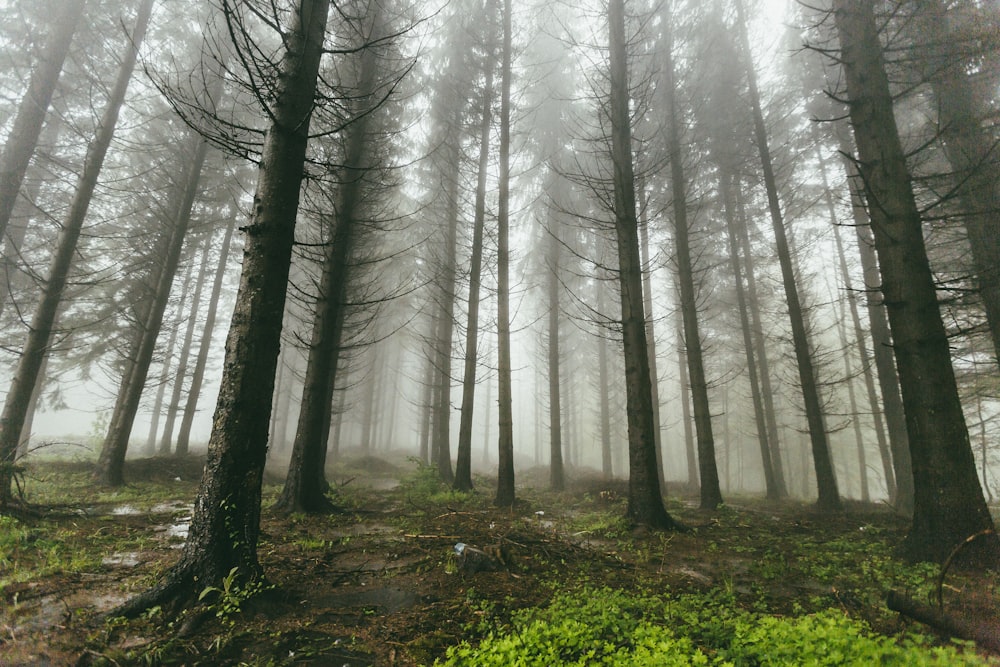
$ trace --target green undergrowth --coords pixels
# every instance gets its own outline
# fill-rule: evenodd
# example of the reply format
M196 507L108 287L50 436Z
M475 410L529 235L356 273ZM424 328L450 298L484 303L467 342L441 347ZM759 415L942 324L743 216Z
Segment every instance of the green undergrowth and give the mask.
M549 605L516 611L508 623L497 623L478 643L464 642L449 649L438 665L476 667L567 665L677 666L684 665L939 665L943 666L996 664L976 654L968 644L934 645L928 638L912 632L895 638L876 634L864 623L835 608L814 612L781 616L742 607L731 591L716 589L703 593L655 594L586 586L558 591Z

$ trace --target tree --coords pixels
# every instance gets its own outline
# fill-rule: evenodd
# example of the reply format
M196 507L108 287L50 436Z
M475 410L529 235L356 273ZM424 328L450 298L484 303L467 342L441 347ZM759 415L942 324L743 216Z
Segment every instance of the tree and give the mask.
M138 49L145 35L154 0L143 0L139 7L127 49L94 138L88 148L84 169L79 178L72 202L51 259L48 276L32 318L27 339L21 352L13 380L0 415L0 507L6 506L11 499L11 485L13 480L15 457L25 419L54 328L57 315L82 230L108 149L112 140L120 111L136 62Z
M754 67L752 61L743 0L736 0L739 37L746 65L754 128L754 136L761 164L775 239L775 245L781 269L783 286L791 325L797 366L808 426L818 490L817 506L824 510L838 510L841 506L823 416L817 381L802 308L776 184Z
M500 165L498 203L497 236L498 249L497 266L498 312L497 316L498 338L499 435L498 448L498 485L493 504L499 507L513 506L515 500L514 477L514 461L510 329L509 247L510 169L511 77L512 44L511 27L511 0L504 0L502 14L501 90L499 161Z
M124 484L123 468L133 424L145 385L172 285L179 265L190 222L192 209L199 187L203 167L209 143L197 134L192 132L193 149L184 180L179 203L169 233L170 240L160 268L151 302L140 325L138 344L128 359L109 427L95 470L95 477L102 485L119 486ZM176 382L183 383L183 376L179 374ZM172 431L173 420L167 420ZM171 404L171 408L177 404L175 399Z
M61 10L54 20L52 30L38 64L32 73L28 88L20 103L0 159L0 239L5 239L7 229L28 165L35 150L47 112L75 32L84 11L86 0L69 0L61 3Z
M907 424L914 479L914 508L912 524L901 550L909 559L942 561L959 544L972 535L994 526L980 485L950 357L948 341L941 315L923 236L922 223L893 112L893 104L872 0L833 0L833 14L846 83L846 97L858 152L857 167L863 185L882 276L882 289L888 313ZM977 544L995 558L1000 546L995 534Z
M263 110L269 120L262 150L258 180L246 233L243 268L227 342L223 372L204 471L187 540L180 559L158 585L127 602L113 613L131 617L154 605L184 605L194 600L206 586L222 586L222 580L235 570L237 585L249 586L263 576L257 556L262 480L267 448L268 428L299 198L330 0L303 0L287 12L289 22L283 33L283 49L275 75L272 101ZM239 8L224 0L223 8L232 27L239 19Z
M969 78L968 57L962 57L963 40L953 15L959 13L957 9L949 10L941 0L920 0L914 4L916 14L914 26L923 36L915 40L914 62L921 68L923 77L930 82L937 108L943 150L957 181L956 189L963 214L961 218L968 234L974 271L992 340L995 359L1000 364L1000 235L996 232L1000 223L1000 168L998 164L996 139L987 132L982 118L985 114L977 107L977 93ZM981 40L974 40L972 47L972 60L982 57L979 48ZM989 16L974 16L972 20L990 20Z
M235 227L235 218L231 217L226 227L219 253L219 257L205 318L198 354L196 359L191 381L175 446L175 455L180 456L186 455L189 448L190 436L203 382L216 319L218 313L221 291L230 253L230 248Z
M375 128L374 112L383 104L375 95L385 83L384 64L387 29L381 8L377 1L359 3L357 26L351 28L358 51L354 55L357 61L355 71L341 76L350 105L343 136L342 165L336 176L334 214L325 216L334 233L325 246L321 280L316 303L298 423L285 484L274 507L284 513L329 511L334 507L325 494L328 489L324 472L327 446L330 432L333 393L336 382L350 279L351 261L365 233L366 196L370 198L377 175L377 147L372 137L380 130Z
M653 409L642 297L642 274L639 248L631 133L624 0L610 0L608 12L610 69L610 94L609 105L613 175L615 227L619 265L619 287L621 294L621 322L625 364L629 453L629 482L627 516L633 522L655 528L674 529L680 527L667 512L663 504L657 471L653 428Z
M698 320L698 311L687 215L686 186L681 147L680 126L675 77L671 17L666 16L662 54L664 59L664 86L667 139L670 162L670 179L673 203L675 252L684 338L694 413L698 452L701 509L714 509L723 503L719 482L701 338Z
M493 27L494 3L486 2L486 52L484 60L485 80L482 91L480 126L478 170L473 223L472 254L470 258L465 353L462 388L462 397L455 477L453 485L456 490L469 491L473 488L471 473L472 428L475 401L476 371L478 360L479 311L482 266L483 242L486 212L486 196L489 161L490 138L492 126L493 86L495 63L495 53Z

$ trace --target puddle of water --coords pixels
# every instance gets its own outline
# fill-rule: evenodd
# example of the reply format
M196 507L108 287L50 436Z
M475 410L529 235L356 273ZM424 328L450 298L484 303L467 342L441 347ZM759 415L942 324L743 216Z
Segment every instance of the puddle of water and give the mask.
M182 501L172 501L170 502L158 503L150 508L148 512L151 514L159 514L180 512L191 513L193 510L193 505Z
M111 515L118 516L127 516L136 515L140 513L138 509L131 505L123 505L116 507L111 510Z
M102 559L102 565L116 567L132 568L137 566L141 563L138 552L123 552L121 553L114 553Z

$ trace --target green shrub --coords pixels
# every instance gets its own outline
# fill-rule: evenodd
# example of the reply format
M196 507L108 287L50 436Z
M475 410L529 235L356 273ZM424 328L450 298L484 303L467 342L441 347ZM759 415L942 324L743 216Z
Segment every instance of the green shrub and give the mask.
M478 667L517 665L525 666L644 665L729 665L737 667L763 665L938 665L943 666L992 664L965 647L956 645L934 647L917 634L900 640L873 634L867 625L833 609L801 616L779 617L738 608L730 592L718 591L672 598L597 588L557 594L547 607L516 611L509 626L493 629L476 645L466 642L450 648L442 665Z

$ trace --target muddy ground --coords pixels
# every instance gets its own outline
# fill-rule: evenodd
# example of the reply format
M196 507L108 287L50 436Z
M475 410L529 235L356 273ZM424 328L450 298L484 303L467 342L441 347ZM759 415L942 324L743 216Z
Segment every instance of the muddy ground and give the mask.
M623 522L625 485L578 473L569 491L557 494L519 489L520 500L512 511L492 508L489 479L479 479L477 493L457 496L435 486L430 474L368 458L332 474L343 511L334 515L280 517L264 510L260 557L273 588L226 617L211 616L191 633L178 633L179 623L156 613L130 623L107 622L99 616L155 582L179 555L200 473L199 459L130 461L127 471L130 487L119 495L103 493L93 501L85 489L86 463L41 466L33 473L41 483L82 484L77 501L54 506L0 557L0 665L230 664L403 665L429 664L462 639L473 639L520 607L544 604L555 587L580 583L684 592L726 586L742 600L777 614L834 606L868 621L880 632L895 633L908 621L887 613L882 603L887 587L899 587L924 596L934 589L935 567L916 577L909 568L895 581L886 581L885 569L865 574L861 554L882 554L905 534L905 522L883 506L855 506L840 515L818 515L807 504L776 505L740 498L718 512L695 510L694 501L672 496L669 511L695 529L685 534L664 534L632 530ZM997 622L996 579L949 574L941 590L951 607ZM503 560L484 572L459 561L453 550L457 542L489 550ZM545 470L523 474L520 481L545 486ZM265 488L265 506L273 501L281 479L274 478Z

